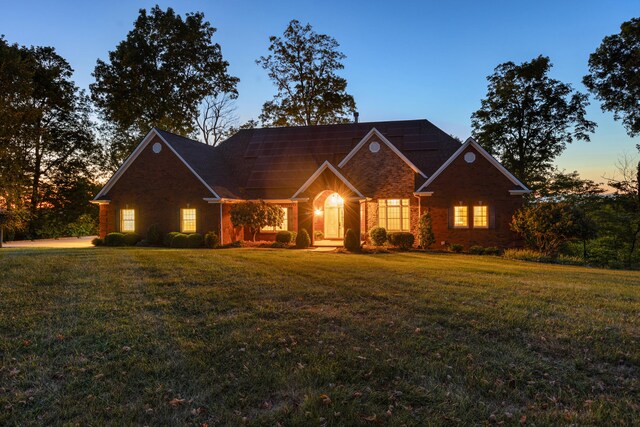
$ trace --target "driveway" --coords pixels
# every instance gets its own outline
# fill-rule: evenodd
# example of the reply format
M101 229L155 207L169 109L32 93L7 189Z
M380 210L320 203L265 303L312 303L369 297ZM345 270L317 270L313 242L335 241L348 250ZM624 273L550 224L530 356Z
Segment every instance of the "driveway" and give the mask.
M3 246L5 248L84 248L93 247L91 244L91 240L97 236L87 236L78 238L74 237L70 237L55 239L49 239L29 240L5 242Z

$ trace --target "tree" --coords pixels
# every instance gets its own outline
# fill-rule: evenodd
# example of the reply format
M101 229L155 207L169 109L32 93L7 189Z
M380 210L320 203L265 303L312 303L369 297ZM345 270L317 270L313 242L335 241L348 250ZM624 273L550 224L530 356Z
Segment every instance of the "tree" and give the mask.
M546 176L552 169L553 160L574 140L589 140L589 133L593 132L597 125L585 118L588 102L587 95L574 91L570 85L550 78L548 74L552 66L548 57L540 56L531 61L517 65L512 62L501 63L488 78L489 86L486 98L481 101L481 108L472 115L473 137L491 154L497 156L505 167L534 189L540 186Z
M604 38L601 44L589 58L589 74L583 78L583 84L602 102L601 107L603 111L613 112L616 120L621 119L630 137L640 134L640 18L634 18L621 24L621 32Z
M579 175L577 171L569 172L569 173L555 169L554 171L549 174L544 184L540 187L537 195L546 198L552 198L558 201L568 201L579 202L583 200L603 193L602 183L597 183L592 180L582 179Z
M230 211L231 222L236 227L247 227L252 235L252 240L255 241L256 234L260 229L268 226L275 227L280 225L284 220L284 213L281 207L263 202L243 202L233 205Z
M268 72L269 77L277 87L277 93L273 100L265 103L260 117L263 125L270 126L320 125L349 122L356 109L355 102L352 96L346 93L347 81L335 73L345 67L341 61L347 57L338 50L339 44L333 37L314 32L309 24L302 26L298 20L291 20L282 37L270 36L269 56L261 57L255 62Z
M432 223L432 219L430 211L427 211L420 216L418 234L418 238L419 246L423 249L428 249L435 241L435 237L433 232Z
M222 93L235 94L238 80L227 73L228 62L223 60L220 45L211 41L216 30L205 20L202 13L187 13L184 19L170 8L164 11L155 5L148 13L145 9L141 9L132 29L114 51L109 52L109 63L98 60L93 75L97 81L90 86L93 100L98 108L109 133L112 166L118 167L141 138L154 126L183 135L189 135L195 132L199 106L207 96L215 97Z
M237 130L234 126L238 121L238 116L235 114L236 108L234 101L238 96L224 92L215 96L207 96L204 100L202 105L200 114L197 118L197 125L205 143L209 145L216 146L225 139L231 136Z
M556 257L560 248L567 241L578 239L586 240L595 236L594 224L586 218L583 210L577 207L566 203L544 202L539 202L523 207L514 214L511 225L511 229L522 236L527 244L535 248L545 255Z

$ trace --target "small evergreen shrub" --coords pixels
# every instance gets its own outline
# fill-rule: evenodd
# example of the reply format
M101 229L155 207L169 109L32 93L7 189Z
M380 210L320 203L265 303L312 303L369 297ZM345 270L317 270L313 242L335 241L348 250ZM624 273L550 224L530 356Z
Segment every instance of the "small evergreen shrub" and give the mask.
M286 231L282 230L284 231L278 231L275 238L275 241L284 244L288 244L291 242L292 238L290 231Z
M146 236L146 240L149 244L150 245L160 245L163 243L162 234L159 228L159 224L153 224L148 228Z
M483 255L486 253L484 248L481 246L474 245L469 248L469 252L470 254L479 255Z
M413 247L415 241L415 237L412 233L408 232L393 232L387 234L388 241L392 246L396 246L402 250L407 250Z
M179 233L173 237L171 241L171 248L184 248L188 247L188 236L185 234Z
M450 251L456 253L460 253L463 251L464 247L463 245L459 244L451 244L449 247Z
M317 230L315 230L314 233L314 239L316 240L320 240L324 239L324 235L323 231Z
M296 248L303 249L307 248L310 246L311 242L308 232L303 228L298 232L295 243L296 244Z
M202 235L201 235L197 233L192 233L187 236L188 242L187 247L192 248L197 248L202 246L203 244L204 239L203 239Z
M103 239L99 238L94 238L93 240L92 238L91 244L94 246L102 246L104 243Z
M118 246L125 246L125 235L121 233L115 232L106 235L104 239L104 245L113 247Z
M211 249L219 247L220 241L219 237L215 232L211 231L207 233L206 233L204 237L204 244L207 248L211 248Z
M134 233L125 233L124 236L124 244L127 246L133 246L137 244L141 239L142 238L138 235Z
M492 246L493 247L488 247L484 248L484 254L487 255L498 255L500 254L500 250L498 247Z
M291 239L290 243L294 243L294 245L297 237L297 232L293 231L289 232L291 233Z
M166 234L165 235L163 241L164 246L169 247L171 247L171 243L174 237L180 234L182 234L178 232L170 232Z
M387 233L385 228L383 227L374 227L370 230L369 234L372 244L376 246L382 246L387 240Z
M418 228L418 240L419 246L423 249L428 249L431 245L435 243L435 237L433 232L432 223L432 219L430 211L427 211L420 216Z
M360 250L360 242L355 232L351 229L347 229L345 233L344 242L344 247L351 252L356 252Z

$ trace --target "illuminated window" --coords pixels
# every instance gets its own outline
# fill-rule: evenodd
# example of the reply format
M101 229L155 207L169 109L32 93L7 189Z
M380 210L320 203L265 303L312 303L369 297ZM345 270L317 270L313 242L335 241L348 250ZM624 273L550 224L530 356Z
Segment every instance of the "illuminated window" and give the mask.
M454 227L459 228L464 228L468 227L468 210L467 206L454 206Z
M262 231L271 232L283 231L287 231L288 229L288 208L284 207L282 208L281 208L284 214L282 223L280 225L273 227L267 227L262 229Z
M120 209L120 231L125 232L135 232L135 209Z
M181 209L181 233L196 233L196 209L188 208L190 209Z
M474 228L488 228L488 210L487 206L473 206L473 224Z
M379 226L384 228L389 231L410 231L409 208L409 199L383 199L378 201L379 209Z

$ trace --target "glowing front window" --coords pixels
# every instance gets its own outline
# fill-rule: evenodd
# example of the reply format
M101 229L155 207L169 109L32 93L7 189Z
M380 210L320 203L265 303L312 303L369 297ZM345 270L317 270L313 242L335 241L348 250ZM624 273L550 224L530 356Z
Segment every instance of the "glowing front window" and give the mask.
M181 209L181 233L196 233L196 209L188 209Z
M344 205L344 200L341 196L336 193L332 193L327 199L325 203L325 206L332 207L340 207Z
M288 208L284 207L282 207L283 215L283 221L278 225L274 227L272 226L266 227L260 230L267 232L288 231Z
M409 199L384 199L378 201L379 213L379 226L391 231L409 231L410 227L409 210Z
M473 224L474 228L488 228L488 210L487 206L473 206Z
M459 227L463 228L468 227L468 210L467 206L454 206L454 227Z
M120 209L120 230L123 232L135 232L135 209Z

